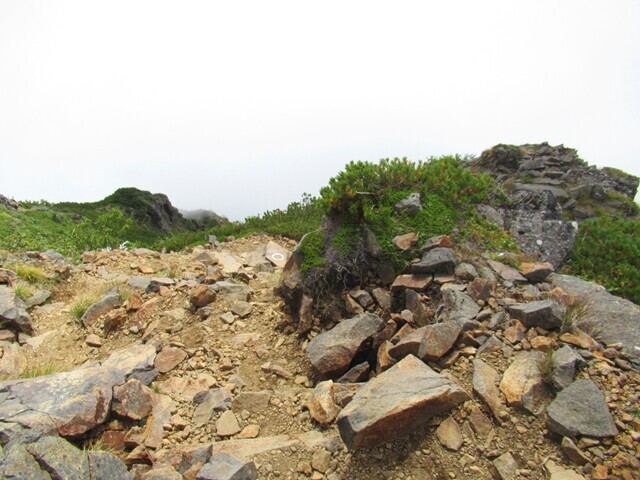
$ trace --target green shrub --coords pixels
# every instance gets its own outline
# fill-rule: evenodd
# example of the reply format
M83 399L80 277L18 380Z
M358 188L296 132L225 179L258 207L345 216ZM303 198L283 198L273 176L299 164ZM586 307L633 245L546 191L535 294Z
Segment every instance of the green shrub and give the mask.
M300 253L302 254L304 261L302 265L302 272L303 274L313 269L320 268L324 265L325 237L323 230L317 230L307 234L303 239L300 245Z
M48 278L45 272L41 268L34 266L30 265L18 264L13 267L17 277L30 283L40 283L46 281Z
M640 305L640 220L610 217L601 217L587 220L582 223L579 230L571 257L564 267L563 271L601 284L614 294L622 296Z

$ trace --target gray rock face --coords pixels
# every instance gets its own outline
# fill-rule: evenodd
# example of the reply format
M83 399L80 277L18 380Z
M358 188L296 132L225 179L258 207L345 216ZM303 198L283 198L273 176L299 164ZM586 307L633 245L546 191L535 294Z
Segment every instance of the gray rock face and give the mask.
M453 346L462 331L462 325L458 322L444 322L423 327L425 331L422 337L417 356L424 361L429 361L433 362L438 360L446 354Z
M33 333L33 327L30 316L25 309L25 305L20 298L16 296L13 289L0 284L0 325L4 325L30 334Z
M350 450L365 447L370 447L403 435L427 421L431 418L444 412L469 399L467 393L448 378L435 372L416 357L410 355L392 367L371 380L360 388L352 400L338 415L338 429L344 442Z
M113 386L124 384L127 376L134 372L152 369L156 349L150 345L135 345L126 350L115 353L100 365L35 378L0 382L0 421L12 422L47 433L55 433L67 437L77 437L96 427L105 421L108 415L113 393Z
M251 293L251 289L247 286L243 284L239 284L228 281L220 281L215 284L217 289L220 296L230 301L238 300L239 301L248 301L250 297Z
M394 207L396 211L405 212L411 215L415 215L417 213L422 209L421 198L420 193L412 193L406 198L396 203Z
M425 253L420 262L412 265L411 268L411 273L415 274L438 273L453 273L456 265L456 260L452 249L443 247L437 247Z
M552 376L552 383L557 390L561 390L569 386L574 380L577 369L585 363L584 359L569 346L565 345L553 353L553 362L554 368Z
M330 330L316 336L309 344L307 348L307 356L311 364L325 377L338 377L347 371L351 362L357 353L366 346L367 342L384 329L385 323L375 314L367 313L343 321Z
M618 431L614 423L604 396L597 386L590 380L577 380L560 392L547 409L547 428L561 435L570 437L581 436L587 436L599 438L604 437L612 437L617 435Z
M234 456L227 453L217 453L210 458L209 462L205 464L196 476L196 480L253 480L257 479L257 470L253 462L245 462Z
M511 317L519 320L527 327L541 327L547 329L551 329L560 327L562 320L562 312L560 307L554 302L550 300L543 300L523 304L513 305L508 308Z
M640 365L640 306L636 305L630 301L610 294L603 286L582 280L572 276L556 274L550 275L550 280L553 285L561 288L568 294L582 297L589 300L589 305L583 321L596 327L600 331L599 339L608 344L615 343L621 343L625 352L636 365Z

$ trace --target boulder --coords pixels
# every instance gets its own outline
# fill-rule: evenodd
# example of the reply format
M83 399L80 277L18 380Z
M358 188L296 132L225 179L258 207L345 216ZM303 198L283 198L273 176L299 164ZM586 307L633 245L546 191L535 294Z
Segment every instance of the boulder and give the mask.
M320 334L312 339L307 348L307 357L315 369L322 375L326 377L338 377L347 371L351 362L357 353L362 350L371 339L385 327L385 323L376 314L368 313L341 322L330 330Z
M136 379L130 379L123 385L116 385L113 389L113 395L112 410L119 415L135 420L140 420L147 417L151 413L153 400L151 390Z
M527 328L536 327L541 327L547 330L560 327L562 323L562 311L560 307L556 302L549 300L538 301L514 305L507 307L511 317L520 320Z
M577 380L560 392L547 408L547 428L560 435L569 437L586 436L598 438L615 436L618 432L602 392L591 380Z
M555 273L550 276L550 280L553 285L562 289L566 294L589 299L589 305L583 323L591 325L599 331L599 339L607 344L619 343L623 344L623 350L636 365L640 366L640 307L628 300L612 295L602 286L595 283L585 281L569 275L560 275Z
M444 412L469 399L468 394L448 378L437 373L417 358L410 355L360 388L351 401L338 415L338 428L342 439L350 450L365 447L371 447L401 436L426 422L431 418Z
M389 348L388 354L396 360L400 360L408 355L418 356L418 353L423 337L427 330L427 326L418 329L404 336L400 337L396 344Z
M256 480L258 477L257 470L254 463L241 460L237 457L227 453L222 452L214 455L208 461L199 471L196 476L196 480Z
M499 388L504 395L508 404L517 406L525 409L534 414L539 412L540 408L550 393L548 387L544 381L540 369L540 365L544 358L544 354L540 352L521 352L516 356L514 360L504 373Z
M461 323L466 331L468 327L473 325L473 321L481 308L470 296L463 292L452 289L447 289L442 292L442 298L443 308L439 315L439 320L444 321L455 321Z
M183 361L187 358L187 353L182 349L175 347L165 347L156 357L154 363L154 368L163 374L172 370Z
M544 282L547 277L555 270L552 264L548 262L539 262L533 263L525 262L520 264L520 271L529 282L535 283L539 283Z
M251 289L247 285L235 283L228 281L218 281L215 285L220 296L224 298L229 301L238 300L244 301L248 301L251 293Z
M478 273L474 265L470 264L471 263L462 262L455 267L454 273L457 278L463 281L471 281L478 277Z
M452 248L436 247L426 252L423 256L420 262L411 265L411 273L414 274L441 273L453 273L456 265L456 260Z
M269 241L266 246L265 253L265 258L270 262L276 267L280 268L284 268L287 262L290 255L290 252L273 241Z
M113 393L113 386L125 384L127 376L135 372L151 370L155 356L155 348L150 345L135 345L124 350L113 354L101 364L67 372L33 378L10 381L0 383L0 420L12 422L47 433L55 433L67 437L78 437L104 422L108 416Z
M13 289L4 285L0 285L0 325L13 328L29 334L33 334L33 327L31 319L29 315L26 311L24 302L16 295Z
M492 288L490 283L486 280L482 278L478 277L470 282L467 286L467 291L469 295L472 299L476 301L481 300L486 302L491 294Z

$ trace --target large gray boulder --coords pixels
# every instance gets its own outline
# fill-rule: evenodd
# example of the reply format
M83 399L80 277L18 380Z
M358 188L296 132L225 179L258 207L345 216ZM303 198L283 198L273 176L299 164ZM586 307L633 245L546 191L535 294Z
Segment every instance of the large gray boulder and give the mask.
M0 326L4 325L30 334L33 333L33 327L31 319L25 308L24 302L16 295L14 290L4 285L0 285Z
M598 339L607 344L621 343L625 352L636 366L640 366L640 307L628 300L610 294L603 286L567 275L553 273L549 278L552 284L570 295L578 296L588 300L588 306L585 317L581 320L580 324L586 324L592 326L598 333Z
M309 344L307 348L307 356L310 362L319 373L325 377L336 378L347 371L351 362L357 353L367 346L371 339L385 327L386 323L373 313L367 313L343 321L328 331L317 335Z
M547 427L560 435L569 437L586 436L599 438L616 436L618 432L602 392L591 380L577 380L560 392L547 408Z
M409 355L392 367L371 380L359 389L351 401L339 414L337 422L340 434L344 442L350 450L365 447L371 447L403 435L425 423L431 418L444 412L469 399L468 394L460 387L447 377L437 373L413 355Z
M152 369L155 356L155 348L151 345L135 345L125 350L115 353L101 364L66 372L34 378L0 382L0 421L16 423L28 428L36 429L46 434L58 434L65 437L78 437L104 422L108 417L112 399L114 386L124 384L131 373Z

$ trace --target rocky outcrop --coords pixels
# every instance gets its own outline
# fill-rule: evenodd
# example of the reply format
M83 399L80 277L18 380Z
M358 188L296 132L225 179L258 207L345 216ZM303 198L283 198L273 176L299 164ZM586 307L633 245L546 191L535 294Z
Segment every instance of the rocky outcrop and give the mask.
M33 333L33 327L31 319L25 308L24 302L17 296L12 288L4 285L0 285L0 326L7 326L14 329L28 333Z

